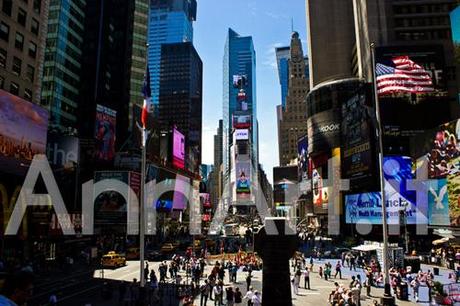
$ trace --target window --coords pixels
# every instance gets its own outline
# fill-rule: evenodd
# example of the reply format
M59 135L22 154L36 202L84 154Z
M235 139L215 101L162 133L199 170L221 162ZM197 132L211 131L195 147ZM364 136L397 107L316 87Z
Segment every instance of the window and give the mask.
M34 82L34 78L35 70L33 66L29 65L27 65L26 75L26 79L30 81L30 82Z
M31 32L36 35L38 35L39 31L39 22L34 18L32 18L31 23Z
M9 39L9 27L6 23L2 22L1 21L0 28L0 38L6 41L10 40Z
M12 0L3 0L2 11L9 16L11 16L12 10Z
M29 56L33 58L36 58L37 49L37 45L31 41L30 40L29 47Z
M27 15L26 11L20 8L18 10L17 20L20 25L24 26L26 25L26 21Z
M32 101L32 91L30 89L26 88L25 87L24 94L24 98L29 101Z
M1 48L0 49L0 67L2 68L6 68L7 51Z
M33 7L34 11L38 14L40 14L41 8L41 0L33 0Z
M20 50L22 51L23 50L24 42L24 36L18 32L16 32L15 43L15 47Z
M11 82L10 85L10 93L14 95L19 95L19 85L17 83L13 82Z
M17 75L18 77L21 73L21 69L22 63L21 59L17 58L18 57L13 57L13 61L12 68L13 74Z

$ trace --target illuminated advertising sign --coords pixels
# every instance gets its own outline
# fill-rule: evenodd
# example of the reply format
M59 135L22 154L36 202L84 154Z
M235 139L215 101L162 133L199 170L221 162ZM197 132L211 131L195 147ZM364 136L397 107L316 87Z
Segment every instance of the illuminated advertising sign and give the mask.
M173 200L173 209L176 210L185 210L187 206L187 200L189 195L186 190L189 190L190 184L190 179L187 177L181 175L177 175L175 181L174 193Z
M308 140L306 135L298 139L297 146L297 157L298 165L299 181L301 182L308 179Z
M236 129L245 129L250 128L251 124L251 116L249 115L233 115L233 128Z
M175 128L173 128L173 139L172 158L172 162L173 166L182 169L186 168L185 167L185 139L184 135Z
M201 206L205 209L207 209L211 208L210 194L208 193L201 193L199 194L200 198L200 202Z
M171 211L173 206L173 202L169 200L162 200L158 199L156 203L156 210L160 212L169 212Z
M241 162L241 161L236 163L236 190L237 198L238 200L243 199L249 199L250 195L250 185L251 187L250 179L251 171L250 166L250 162Z
M116 111L109 108L101 105L97 105L96 108L95 133L96 149L96 158L100 160L107 161L113 161L115 154L115 148L116 126Z
M413 179L411 159L407 157L398 156L384 157L385 189L388 224L398 224L400 219L400 212L405 210L405 216L407 224L428 224L428 210L427 203L416 203L416 192L407 189L407 181ZM369 193L349 195L345 196L346 206L346 223L359 223L382 224L381 199L380 192L373 192Z
M237 129L235 132L235 139L238 140L248 140L249 138L249 130L247 129Z
M430 225L445 226L450 226L449 208L447 179L440 179L438 180L430 180L428 183L428 216Z
M73 164L77 164L79 161L79 140L77 137L60 135L49 134L47 144L47 156L50 164L56 165L62 167Z
M242 87L247 85L247 76L245 75L233 75L233 86L236 88Z
M35 154L45 154L46 148L48 121L48 112L39 106L4 91L0 89L0 171L15 174L25 174L28 165L33 158Z

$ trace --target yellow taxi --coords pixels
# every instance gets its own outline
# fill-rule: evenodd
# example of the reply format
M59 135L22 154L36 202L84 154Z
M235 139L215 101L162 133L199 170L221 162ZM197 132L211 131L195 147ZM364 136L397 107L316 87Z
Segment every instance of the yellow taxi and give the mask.
M103 267L108 267L115 268L123 266L127 265L126 264L126 258L120 255L113 251L111 251L104 255L102 256L101 263Z

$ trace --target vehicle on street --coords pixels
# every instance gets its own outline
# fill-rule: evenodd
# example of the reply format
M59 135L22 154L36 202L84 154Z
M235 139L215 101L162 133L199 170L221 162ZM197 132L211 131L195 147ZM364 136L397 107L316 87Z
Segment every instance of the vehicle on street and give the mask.
M105 268L116 268L121 267L126 265L126 259L125 257L118 254L114 251L110 251L105 255L103 255L101 261L101 265Z

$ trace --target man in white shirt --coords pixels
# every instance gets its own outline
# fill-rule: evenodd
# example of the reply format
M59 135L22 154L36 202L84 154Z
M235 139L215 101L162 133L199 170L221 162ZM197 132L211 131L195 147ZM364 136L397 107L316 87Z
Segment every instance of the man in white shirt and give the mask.
M252 286L248 288L250 289L248 290L243 298L243 299L247 299L248 301L248 306L252 306L253 305L252 303L252 299L254 295L253 287Z
M303 274L304 274L304 288L307 289L307 283L308 285L308 290L310 290L310 277L309 275L310 273L308 268L305 268L305 270Z
M255 306L261 306L262 304L262 298L260 293L256 290L255 290L253 295L252 298L252 305Z

